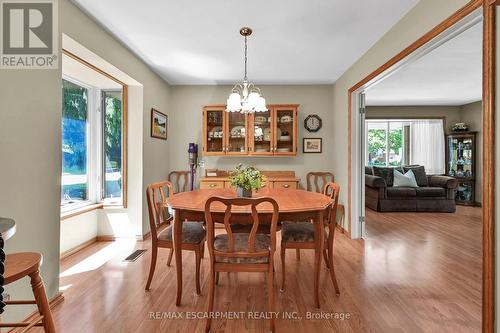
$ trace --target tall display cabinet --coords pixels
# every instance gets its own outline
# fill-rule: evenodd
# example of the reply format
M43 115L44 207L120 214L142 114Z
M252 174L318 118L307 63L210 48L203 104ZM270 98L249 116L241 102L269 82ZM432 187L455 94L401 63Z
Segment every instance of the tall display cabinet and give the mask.
M446 172L448 176L455 177L458 181L458 186L456 194L456 203L463 205L475 205L476 159L476 136L477 132L453 132L455 133L448 134L446 140Z

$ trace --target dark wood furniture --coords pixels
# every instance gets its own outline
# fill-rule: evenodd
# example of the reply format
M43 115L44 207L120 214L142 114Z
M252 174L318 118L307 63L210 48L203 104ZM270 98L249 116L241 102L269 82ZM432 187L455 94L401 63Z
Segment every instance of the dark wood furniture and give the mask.
M477 132L455 132L447 135L446 140L446 174L457 179L458 183L455 198L456 204L467 205L475 205L475 193L476 171L476 138Z
M215 196L207 200L205 206L205 216L208 238L207 244L210 257L209 294L207 314L213 312L214 293L216 276L219 272L264 272L267 276L268 300L268 313L274 313L274 290L273 286L274 266L274 253L276 249L276 236L279 210L277 202L271 198L266 197L256 198L233 198L229 199ZM230 224L233 207L250 207L251 213L251 231L247 233L234 233ZM272 207L272 212L266 216L270 223L270 234L257 233L259 226L263 218L263 214L259 216L259 208L266 203ZM215 223L223 223L226 233L215 235ZM275 332L275 318L271 315L270 322L271 332ZM207 318L205 331L209 333L211 324L211 317ZM222 209L224 213L220 214Z
M190 171L173 171L169 173L168 177L168 181L169 181L173 184L175 193L181 192L185 192L189 190L189 183Z
M5 271L5 267L4 263L5 259L4 245L4 241L8 239L15 233L16 229L16 225L14 219L0 217L0 315L4 312L5 303L3 301L3 294L4 290L3 285L4 278L3 277L3 272Z
M252 114L244 114L237 112L225 112L226 105L211 105L203 107L203 146L202 153L206 156L214 155L253 156L295 156L297 152L298 119L297 115L299 104L277 104L267 106L269 110L265 112L259 112Z
M152 245L151 261L149 274L145 290L149 290L155 270L158 252L158 248L170 248L169 258L166 265L170 266L173 253L172 227L170 223L171 219L167 218L167 213L163 203L166 201L165 189L168 189L168 198L173 198L174 192L172 183L166 181L150 184L147 188L146 193L149 216L149 220ZM178 249L183 250L195 251L196 279L196 290L197 294L201 294L200 281L200 269L201 259L204 255L204 246L206 237L206 233L202 222L191 222L185 221L181 230L179 229ZM203 219L198 220L203 222Z
M264 187L272 188L293 189L298 189L299 187L300 178L297 178L294 171L262 171L265 180ZM200 188L203 189L228 188L232 188L229 181L229 172L218 170L218 176L211 176L201 177L200 182Z
M40 272L40 268L42 260L42 255L38 253L27 252L10 254L5 257L4 285L8 285L25 277L29 277L35 300L15 300L5 301L5 305L19 305L36 304L39 314L33 319L28 322L14 323L0 323L0 327L10 327L23 328L22 333L36 326L42 326L47 333L55 333L56 331L51 311Z
M317 249L317 244L319 240L315 231L315 225L309 222L294 222L286 221L282 223L281 257L282 267L282 279L281 290L285 291L285 278L286 274L285 263L285 259L286 249ZM324 185L323 190L323 195L331 200L331 202L325 223L329 230L324 237L325 246L323 252L325 263L330 272L331 279L335 288L337 295L341 294L340 293L334 270L333 259L333 251L334 235L336 227L336 217L339 193L340 193L340 186L331 182ZM315 271L320 269L320 261L315 262Z
M271 197L279 204L279 221L297 221L312 220L315 227L315 239L324 239L323 217L330 204L330 198L320 193L308 192L303 190L281 189L272 189L264 188L255 193L253 197ZM235 190L231 189L203 189L180 193L168 198L166 204L175 211L173 229L175 262L177 274L177 292L176 305L180 305L182 296L182 276L181 229L185 219L198 220L204 219L205 202L211 197L216 196L230 198L236 198ZM240 224L250 222L251 210L247 207L233 207L231 223ZM319 278L320 274L319 265L315 265L314 278L314 298L316 306L319 307ZM320 263L323 249L323 242L316 242L315 253L315 262ZM273 209L272 205L264 203L259 213L271 213ZM210 211L222 213L226 212L223 207L214 206Z

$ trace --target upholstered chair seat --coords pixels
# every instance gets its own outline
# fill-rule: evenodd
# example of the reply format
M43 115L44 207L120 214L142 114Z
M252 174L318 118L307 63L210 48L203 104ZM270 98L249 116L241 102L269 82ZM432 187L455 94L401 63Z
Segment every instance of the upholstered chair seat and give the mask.
M314 237L314 233L315 227L313 223L309 222L283 222L281 232L282 237L282 241L287 242L314 242L315 238ZM326 229L324 233L325 237L325 241L328 237L328 232Z
M203 223L199 222L182 222L182 243L197 244L203 241L205 237L206 233L205 229L203 227ZM158 234L158 239L168 241L172 241L172 224L164 230Z
M173 255L173 247L172 226L173 212L166 208L167 200L172 198L174 194L174 188L172 183L168 181L162 181L153 184L149 184L146 191L151 237L151 262L150 269L145 289L150 291L150 288L156 265L158 253L158 248L166 248L170 249L169 255L167 261L167 266L170 266ZM181 250L195 251L195 262L196 294L201 295L200 272L201 259L204 257L204 249L206 232L203 226L203 222L190 222L184 221L182 224L182 235Z
M243 263L268 263L268 257L234 257L216 256L216 262ZM249 234L239 233L233 233L234 241L234 252L243 252L247 251L248 246ZM267 234L257 234L255 238L255 252L268 251L270 247L271 237ZM216 235L214 242L214 246L215 250L223 252L227 252L228 246L228 235L226 234Z

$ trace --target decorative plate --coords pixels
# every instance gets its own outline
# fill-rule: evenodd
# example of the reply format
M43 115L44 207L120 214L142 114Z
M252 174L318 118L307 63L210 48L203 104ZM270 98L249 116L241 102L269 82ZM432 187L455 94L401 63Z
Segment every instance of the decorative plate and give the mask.
M270 141L271 139L271 129L269 128L265 128L263 132L264 140L266 141Z
M244 138L245 136L245 127L243 126L236 126L231 129L231 137L234 138Z
M255 122L257 124L263 124L267 123L267 118L263 116L257 116L256 115L254 123Z
M223 131L221 126L215 126L217 127L213 127L209 133L209 137L211 138L222 137L222 133Z

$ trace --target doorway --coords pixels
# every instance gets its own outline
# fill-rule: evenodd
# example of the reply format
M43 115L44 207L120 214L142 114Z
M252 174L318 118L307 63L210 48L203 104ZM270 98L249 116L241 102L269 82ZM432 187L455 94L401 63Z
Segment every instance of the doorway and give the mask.
M391 90L401 82L407 81L411 74L421 70L422 63L432 63L434 54L446 54L450 44L454 44L466 35L469 39L478 37L477 32L481 33L482 23L482 11L478 9L458 21L446 30L422 45L413 52L382 71L368 80L351 88L350 93L350 138L351 142L349 154L351 158L350 169L351 202L349 210L350 218L350 231L352 238L361 238L365 235L366 213L365 207L366 199L365 169L366 161L370 158L367 154L368 148L366 119L371 117L373 122L376 119L388 122L394 121L395 127L398 120L407 125L418 120L430 120L444 119L443 127L455 125L446 123L445 117L438 116L430 109L426 115L410 112L397 114L388 112L383 116L376 112L371 116L370 106L375 107L390 95ZM407 107L398 102L410 96L396 96L391 102L392 106ZM393 155L388 148L384 157L389 164ZM430 92L424 89L417 98L425 99ZM458 105L458 101L451 101L448 95L449 103L461 106L469 103ZM403 156L399 157L405 162L410 162L408 153L405 161ZM475 192L481 192L480 186ZM439 101L441 105L447 101ZM391 145L388 139L387 145Z

